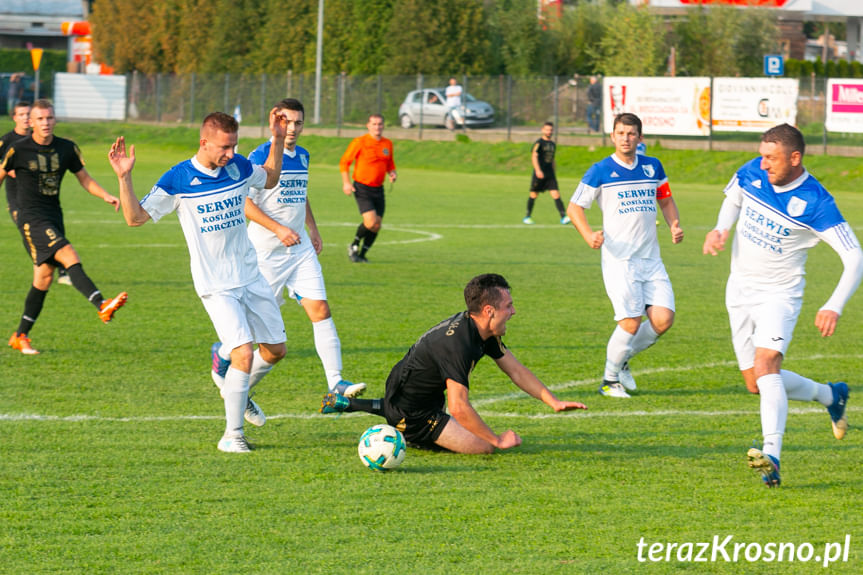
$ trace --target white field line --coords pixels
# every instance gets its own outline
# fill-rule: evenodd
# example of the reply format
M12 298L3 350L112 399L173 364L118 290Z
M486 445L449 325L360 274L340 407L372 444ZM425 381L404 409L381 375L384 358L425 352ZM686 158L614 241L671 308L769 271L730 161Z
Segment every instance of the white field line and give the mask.
M540 419L566 417L586 418L659 417L677 416L696 417L717 417L741 415L754 415L758 413L758 407L746 410L665 410L609 412L583 410L561 413L549 413L527 414L481 410L481 414L486 417L496 417L530 419ZM16 414L0 413L0 422L8 421L83 422L97 421L104 422L143 422L209 420L224 420L224 415L192 415L113 417L108 416L78 415L61 416L34 414ZM685 366L650 368L633 372L638 376L658 373L681 372L719 367L735 367L737 362L723 361ZM523 392L514 392L476 400L471 403L478 408L502 401L531 399ZM334 416L310 412L267 415L267 419L334 419ZM794 358L794 362L817 361L845 358L863 358L863 354L845 354L829 355L817 354L805 357ZM556 391L579 387L597 385L597 379L572 381L549 385L550 389ZM789 414L824 414L825 408L821 406L789 408ZM863 411L863 407L850 405L846 411L853 412ZM337 417L352 417L365 416L365 413L349 413ZM742 381L740 381L741 393L745 393L742 388Z

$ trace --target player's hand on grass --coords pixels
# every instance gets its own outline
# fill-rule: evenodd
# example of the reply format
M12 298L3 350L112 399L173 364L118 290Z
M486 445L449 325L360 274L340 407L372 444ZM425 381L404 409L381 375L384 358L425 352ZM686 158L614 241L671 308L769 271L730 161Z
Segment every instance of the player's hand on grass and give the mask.
M823 337L830 337L834 332L840 315L834 311L823 309L817 312L815 319L815 325Z
M569 401L559 401L554 405L552 407L555 412L569 411L573 410L582 409L589 409L585 405L579 402Z
M134 145L130 146L127 154L125 139L121 135L112 145L108 155L109 162L118 177L121 178L131 173L135 163L135 152Z
M499 449L506 449L514 447L521 445L522 441L519 435L515 432L511 430L508 430L499 435L498 442L499 443L495 446Z
M684 237L684 233L682 229L679 225L679 220L674 220L671 225L670 229L672 238L672 242L675 244L680 243Z
M719 231L715 229L707 232L703 246L703 254L716 256L719 251L724 251L726 242L729 234L728 230Z

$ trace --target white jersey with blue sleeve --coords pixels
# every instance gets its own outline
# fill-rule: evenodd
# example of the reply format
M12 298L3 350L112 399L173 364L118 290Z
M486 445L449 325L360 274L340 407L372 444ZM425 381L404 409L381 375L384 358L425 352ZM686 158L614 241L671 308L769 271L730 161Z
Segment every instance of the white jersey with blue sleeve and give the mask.
M801 176L785 186L774 186L769 181L766 172L760 168L760 158L755 158L740 168L725 189L726 198L725 203L738 210L737 221L731 259L731 274L735 281L751 289L775 293L780 292L795 297L802 297L805 284L805 266L808 250L822 240L829 244L840 256L845 266L845 271L832 297L822 309L830 309L839 313L858 285L863 269L860 245L853 231L843 217L829 192L805 170Z
M603 259L626 260L637 258L660 258L660 252L656 230L657 200L671 196L669 184L661 162L653 157L638 155L630 166L613 154L591 166L577 187L570 201L587 210L595 200L603 213L603 225L604 241L601 249Z
M255 222L250 222L248 229L249 236L256 250L263 254L276 251L284 251L291 255L295 255L314 249L312 245L305 227L306 210L309 170L309 152L298 145L292 151L284 149L279 183L271 189L253 188L250 194L252 200L269 217L292 230L300 236L300 243L285 247L274 233ZM269 156L272 140L262 144L250 154L249 159L253 164L263 165Z
M176 165L163 175L152 189L139 203L155 222L173 211L177 212L189 250L192 276L196 292L201 296L248 285L259 277L257 257L246 231L245 202L250 186L262 187L266 185L267 172L261 166L255 166L241 155L234 155L225 166L210 170L193 158Z

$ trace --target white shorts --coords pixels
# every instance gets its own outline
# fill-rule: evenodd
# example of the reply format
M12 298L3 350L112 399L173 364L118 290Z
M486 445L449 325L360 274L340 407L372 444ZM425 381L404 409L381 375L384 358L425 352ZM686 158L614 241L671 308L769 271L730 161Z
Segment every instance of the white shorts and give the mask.
M626 318L643 317L646 307L654 305L675 311L674 296L670 280L663 263L659 258L651 259L639 258L630 260L602 260L602 271L606 291L613 306L615 322Z
M802 304L802 298L779 293L748 290L730 278L726 287L726 303L732 335L732 341L740 371L754 367L755 348L764 348L774 350L785 355L790 344Z
M254 282L245 286L207 295L201 297L202 302L213 324L220 342L232 349L247 343L279 344L286 342L286 333L279 307L276 303L269 285L261 275Z
M282 250L274 252L258 253L259 269L270 286L278 305L282 305L285 300L283 293L286 289L290 298L326 301L327 297L321 266L314 250L311 249L300 254L294 255L289 255Z

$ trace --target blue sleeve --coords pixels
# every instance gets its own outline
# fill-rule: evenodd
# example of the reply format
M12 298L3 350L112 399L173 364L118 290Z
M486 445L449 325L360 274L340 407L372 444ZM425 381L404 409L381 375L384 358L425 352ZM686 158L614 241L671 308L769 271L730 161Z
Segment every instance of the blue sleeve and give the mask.
M268 141L260 145L250 154L248 158L250 162L256 165L263 165L266 161L269 154L269 150L271 142Z

